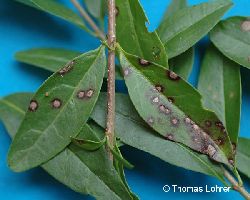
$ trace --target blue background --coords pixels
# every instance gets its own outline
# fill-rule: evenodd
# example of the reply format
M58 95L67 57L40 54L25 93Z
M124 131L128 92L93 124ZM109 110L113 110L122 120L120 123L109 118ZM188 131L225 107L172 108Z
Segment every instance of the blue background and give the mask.
M74 50L85 51L95 48L99 45L99 41L93 38L86 33L72 25L44 13L17 3L11 0L0 0L0 97L16 92L29 91L35 91L50 73L33 67L16 62L13 57L14 53L20 50L28 49L34 47L61 47ZM197 173L185 170L171 165L149 155L128 147L122 148L126 158L132 162L136 166L134 170L127 170L126 175L129 183L133 191L140 196L141 200L164 199L215 199L223 198L226 199L243 199L240 195L233 191L229 193L164 193L161 188L166 184L170 185L175 184L181 186L203 186L207 184L213 187L215 184L222 185L216 179ZM13 173L7 168L6 161L6 157L9 146L11 142L3 125L0 122L0 199L41 200L75 200L92 199L92 198L75 193L49 176L46 172L39 168L23 173ZM250 70L242 69L243 98L241 127L241 136L250 137L249 133L250 111ZM150 30L154 30L157 26L169 2L168 0L140 0L150 21ZM194 67L190 81L193 85L197 85L197 76L199 72L200 59L203 55L208 42L204 38L196 47L196 58ZM250 16L250 0L234 0L235 5L225 16L239 15ZM189 4L197 4L205 1L199 0L190 0ZM243 175L247 189L250 190L250 181L245 179Z

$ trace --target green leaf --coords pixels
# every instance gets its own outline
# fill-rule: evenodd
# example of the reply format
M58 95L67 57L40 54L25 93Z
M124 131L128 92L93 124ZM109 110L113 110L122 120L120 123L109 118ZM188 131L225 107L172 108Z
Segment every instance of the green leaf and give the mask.
M245 67L250 68L250 19L247 17L231 17L226 20L222 21L212 30L210 34L210 38L214 45L226 56L237 63Z
M50 77L40 88L36 93L30 102L29 108L13 142L10 149L8 157L8 163L11 169L18 172L30 169L30 168L35 167L45 162L53 157L65 148L71 141L71 137L76 137L78 134L80 129L89 117L98 97L102 82L106 66L105 49L103 46L96 50L83 54L71 61L64 67Z
M226 128L232 143L236 146L238 138L240 121L241 103L241 88L240 67L239 65L231 61L222 55L215 47L211 45L207 50L202 65L199 78L198 89L203 97L202 101L204 106L211 110L215 111L220 120L222 121Z
M174 14L170 16L162 23L158 29L159 36L163 42L168 54L169 58L175 57L175 56L179 55L187 50L191 47L210 31L219 21L224 14L232 5L231 0L218 0L208 3L204 3L194 6L185 8L178 11Z
M102 19L103 20L105 15L106 3L106 1L100 0L84 0L84 2L90 14L94 17L98 19Z
M36 66L50 71L54 72L58 70L67 63L74 58L82 54L76 51L72 51L64 49L48 48L37 48L35 49L31 49L23 51L20 51L15 54L15 58L17 61Z
M165 23L163 22L168 19L171 15L175 14L176 12L182 9L187 7L187 1L185 0L172 0L165 13L161 23Z
M191 72L193 66L194 60L194 48L190 48L190 49L183 53L169 60L169 68L183 78L187 80ZM182 9L187 7L187 3L186 0L172 0L172 1L167 10L165 14L161 23L163 23L164 25L165 20L166 20L178 11Z
M250 153L249 149L250 143L250 139L244 138L239 138L237 152L236 157L237 161L236 163L238 170L244 174L249 178L250 178L250 167L249 169L250 163Z
M119 42L123 49L130 53L138 56L146 60L160 64L165 67L168 68L167 60L167 56L164 47L159 38L156 32L148 32L147 28L145 24L148 20L138 0L116 0L117 14L117 24L116 28L117 34L117 41Z
M223 182L223 173L219 165L207 158L207 156L195 152L181 144L169 141L162 137L147 126L140 117L137 113L132 103L127 95L121 94L116 94L116 124L115 128L116 136L119 137L122 142L136 148L149 153L163 160L164 161L174 165L205 174L216 177ZM106 115L106 93L101 93L99 97L98 101L92 113L91 118L97 122L101 126L105 129L106 123L105 117Z
M81 54L80 52L63 49L51 48L37 48L35 49L31 49L23 51L20 51L15 54L15 59L20 62L44 69L52 72L56 72L57 71L63 66L71 60ZM116 80L123 80L123 78L120 71L118 66L117 65L116 76ZM105 79L107 76L107 70L105 73Z
M0 99L0 118L3 122L4 123L7 130L11 137L13 138L16 133L25 114L25 112L27 108L28 103L31 99L33 95L32 93L15 93L17 94L10 95L2 99Z
M225 164L229 166L234 165L234 155L231 143L223 125L217 117L214 112L204 109L201 104L201 95L190 85L173 72L155 64L142 65L139 58L128 54L119 49L119 57L129 95L139 114L149 125L161 135L170 140L181 143L197 151L207 155L212 159ZM223 138L223 143L218 143L218 139Z
M193 67L195 55L194 50L194 48L190 48L190 49L183 53L178 56L175 57L169 60L169 64L170 70L174 71L177 74L181 77L186 80L188 80L189 77Z
M73 138L71 139L74 144L79 147L85 150L94 151L95 151L102 147L106 142L106 137L103 138L103 139L99 141L95 141L86 139L77 138Z
M74 12L70 9L65 6L61 3L58 2L54 0L15 0L17 1L24 4L35 8L56 16L69 22L74 24L88 32L92 34L93 34L93 32L89 30L83 21L80 16L79 16Z
M101 148L94 152L89 152L77 147L73 143L71 145L49 161L41 166L46 171L52 176L73 190L80 193L93 195L97 200L115 199L119 200L128 199L133 199L131 193L127 190L127 186L123 182L123 181L116 172L114 168L110 163L105 149ZM0 118L4 123L11 137L14 138L17 128L7 128L9 127L19 127L23 118L24 118L26 108L29 102L32 97L32 93L18 93L6 97L0 100ZM92 140L99 140L102 135L98 134L85 125L78 137L88 138Z

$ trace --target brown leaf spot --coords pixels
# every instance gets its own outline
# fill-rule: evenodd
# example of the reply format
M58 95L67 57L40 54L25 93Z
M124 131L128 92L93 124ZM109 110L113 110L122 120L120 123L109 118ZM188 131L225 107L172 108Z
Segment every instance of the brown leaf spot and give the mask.
M224 144L225 143L225 139L223 137L219 137L219 138L215 140L215 143L220 146Z
M216 151L215 147L210 144L209 144L206 151L207 153L211 158L215 155Z
M124 78L125 77L127 77L131 72L130 68L125 68L123 71Z
M72 70L74 63L74 61L70 61L70 62L66 64L63 68L58 71L58 74L62 76L69 72L71 70Z
M85 91L82 90L77 93L77 98L80 99L84 99L85 95Z
M52 107L56 109L59 109L60 108L62 104L60 99L57 98L55 99L51 102Z
M164 91L164 87L162 85L158 84L154 86L156 87L155 88L158 92L162 93Z
M188 117L184 118L185 125L186 123L187 125L191 124L191 120L192 121L189 117Z
M149 66L151 63L148 61L144 59L140 58L139 60L139 64L142 66Z
M167 73L169 79L171 80L178 81L180 78L175 72L171 71L168 70Z
M205 123L206 128L207 127L211 127L212 126L212 122L210 120L206 120Z
M179 119L175 118L176 117L172 117L171 120L171 124L174 126L178 126L179 124Z
M34 112L38 109L38 102L35 100L31 100L29 106L29 111Z
M174 103L175 101L173 97L168 97L168 101L171 103Z
M152 103L156 103L156 104L160 102L160 98L157 96L158 97L153 97L152 99Z
M249 30L250 32L250 20L246 20L241 23L241 27L242 31L248 32Z
M218 121L216 122L215 123L215 124L218 128L222 128L223 126L222 122Z
M167 115L171 113L171 110L164 105L160 105L159 107L159 111L162 113L166 114Z
M231 158L229 158L228 161L231 165L234 165L234 160Z
M147 122L151 127L154 123L154 119L151 117L150 116L147 120Z
M165 137L167 140L174 141L174 137L173 134L169 133L171 134L167 134Z
M46 92L45 95L45 97L48 97L49 96L49 92Z
M87 98L91 98L93 96L94 92L94 90L92 89L88 89L90 90L87 90L85 95L86 95Z

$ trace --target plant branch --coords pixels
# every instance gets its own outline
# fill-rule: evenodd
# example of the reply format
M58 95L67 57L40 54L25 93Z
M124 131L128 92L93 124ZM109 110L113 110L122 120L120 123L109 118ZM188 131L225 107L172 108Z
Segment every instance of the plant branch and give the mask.
M102 40L105 40L106 39L104 33L103 33L92 19L81 5L78 0L71 0L72 3L79 12L82 17L86 20L92 29L93 29L97 36L98 37Z
M250 200L250 194L246 191L244 187L239 185L238 183L234 178L227 170L223 168L224 174L224 175L227 179L232 185L234 190L238 191L245 199Z
M115 119L115 52L116 34L115 25L116 27L115 16L115 9L116 11L115 4L115 0L108 0L108 46L110 47L108 53L108 69L107 90L107 117L106 130L106 134L108 138L108 143L109 141L112 149L114 147L115 139L114 135ZM110 150L108 150L109 156L111 161L113 160L113 156Z

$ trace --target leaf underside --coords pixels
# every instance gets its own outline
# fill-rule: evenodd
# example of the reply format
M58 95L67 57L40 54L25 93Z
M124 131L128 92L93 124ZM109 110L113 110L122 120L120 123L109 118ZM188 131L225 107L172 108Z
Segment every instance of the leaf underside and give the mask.
M52 75L38 90L30 102L29 108L12 144L8 156L8 163L11 169L15 171L23 171L39 165L50 159L64 149L71 141L70 137L76 137L80 129L87 120L97 100L101 86L106 66L105 47L101 47L96 50L83 54L67 64L61 69Z

